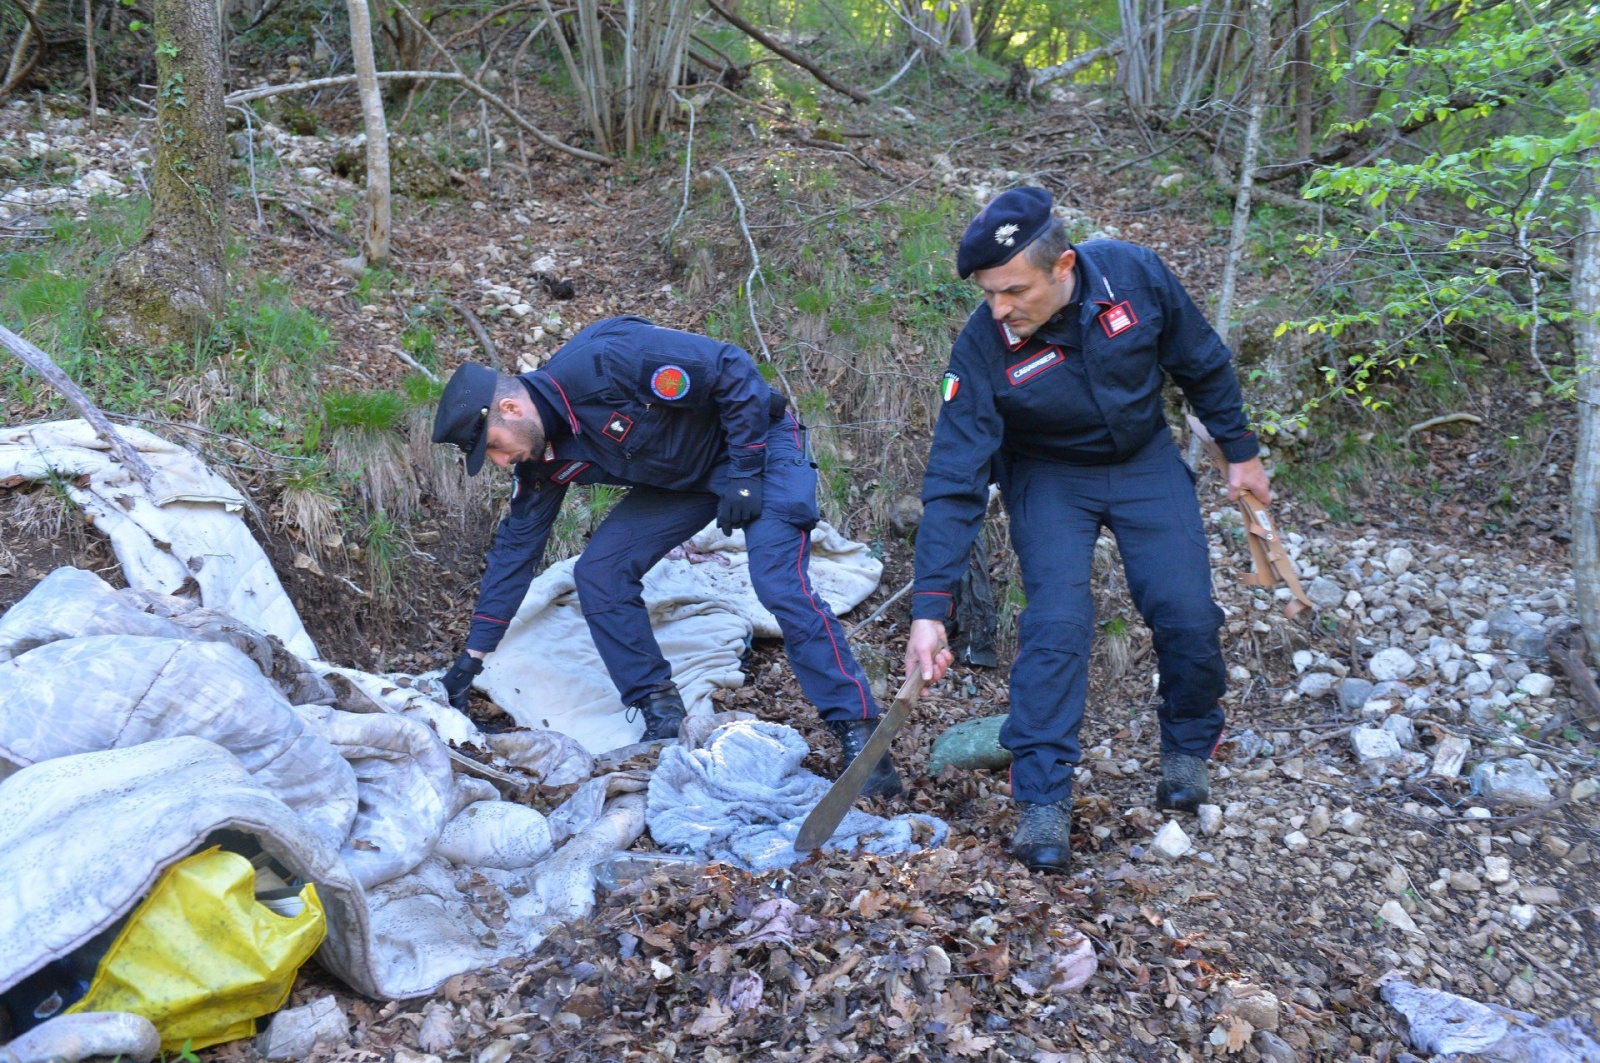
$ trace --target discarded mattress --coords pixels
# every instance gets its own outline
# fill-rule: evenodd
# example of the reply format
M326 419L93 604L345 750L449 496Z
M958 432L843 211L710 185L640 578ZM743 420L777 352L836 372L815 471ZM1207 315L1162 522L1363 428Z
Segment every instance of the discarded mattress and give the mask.
M537 841L557 833L535 809L503 803L490 783L453 772L448 748L426 723L391 712L351 712L331 705L295 705L246 653L180 624L165 626L135 606L153 601L136 591L117 591L91 573L60 569L0 620L0 752L0 894L18 900L0 908L0 992L95 937L133 907L165 868L197 850L219 829L244 830L294 874L317 883L328 910L329 936L317 955L324 966L361 993L391 999L427 994L452 975L532 951L551 926L586 911L593 901L592 863L631 844L643 830L643 799L632 777L591 779L579 804L560 818L561 849ZM562 771L571 772L574 752L557 739L547 739L534 751ZM76 638L65 622L73 617L94 633ZM453 728L483 740L463 716ZM119 618L139 634L114 633ZM395 689L369 676L380 696ZM460 714L436 705L439 719Z
M630 721L586 628L573 577L575 558L552 566L535 579L499 647L474 683L523 726L555 729L576 739L596 754L640 741L645 726L641 718ZM753 637L782 637L775 618L760 604L751 583L742 530L726 537L712 524L651 569L643 579L643 594L654 632L691 716L712 713L711 691L743 685L740 662ZM824 523L812 531L810 574L815 588L837 615L855 607L877 587L883 567L866 545L848 540Z
M119 432L156 472L151 493L111 456L108 445L81 419L0 429L0 480L56 481L95 526L108 536L130 586L163 594L174 594L196 586L202 604L278 638L300 658L315 659L318 653L269 561L238 514L248 505L247 499L186 449L146 431L126 426Z
M0 992L93 939L133 908L167 867L205 846L218 830L244 831L294 875L317 883L330 927L318 961L357 991L387 1000L429 994L454 974L530 953L551 928L592 908L595 864L633 844L645 828L647 807L659 820L658 842L755 867L780 865L796 824L828 785L797 767L806 750L799 734L774 724L731 729L702 748L671 751L655 781L629 772L594 777L591 752L634 740L596 655L572 595L570 566L558 566L535 583L485 683L523 722L552 729L485 737L465 716L428 696L428 683L401 676L375 676L315 661L315 647L239 513L247 501L184 449L135 429L125 434L157 472L153 492L129 477L81 421L0 430L0 480L67 478L67 494L110 537L132 587L118 592L92 573L60 569L0 618L0 894L16 901L0 907ZM741 540L708 530L646 577L646 600L695 716L704 717L712 688L741 684L738 661L751 636L779 634L750 589ZM815 583L836 611L856 605L875 587L881 568L864 547L821 527L813 536ZM550 816L503 800L470 762L459 774L447 742L475 746L554 785L583 784ZM833 842L903 848L942 839L942 823L848 817ZM730 765L772 753L773 776L740 794L731 788Z
M665 849L695 854L757 872L789 866L811 855L795 851L793 843L804 820L832 784L800 766L809 750L801 734L785 725L748 718L735 718L711 731L700 749L682 745L665 748L649 782L647 822L653 840ZM823 848L849 851L857 846L876 854L913 852L943 843L949 829L942 820L915 812L887 819L852 808Z

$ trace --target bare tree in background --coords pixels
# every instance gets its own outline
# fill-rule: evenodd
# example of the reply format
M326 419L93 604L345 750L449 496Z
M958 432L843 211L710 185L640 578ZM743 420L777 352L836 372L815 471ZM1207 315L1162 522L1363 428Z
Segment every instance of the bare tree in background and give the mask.
M628 153L665 127L672 109L671 91L680 81L693 17L691 0L621 0L620 9L604 10L598 0L576 0L574 20L574 45L569 45L559 27L554 36L580 99L583 114L598 147L604 152L613 152L619 145ZM559 18L547 0L543 0L544 10L553 23ZM607 39L619 37L618 45L607 58Z
M1251 0L1251 51L1249 116L1239 173L1229 250L1221 283L1214 323L1214 328L1223 341L1227 340L1239 266L1243 256L1252 204L1253 176L1259 151L1269 76L1271 0Z
M1572 284L1572 302L1577 322L1576 348L1578 377L1576 389L1578 433L1570 487L1571 555L1579 620L1590 651L1591 663L1600 663L1600 206L1593 198L1584 212L1587 216L1577 249ZM1600 78L1590 82L1589 107L1600 110ZM1589 181L1591 191L1599 191L1600 181L1591 167ZM1600 163L1600 158L1591 158L1591 166Z
M367 226L362 245L363 266L384 266L389 259L392 216L389 148L385 113L377 72L370 17L366 0L347 0L353 58L363 116L367 169Z
M99 324L116 343L153 347L189 342L223 311L226 286L224 255L228 161L225 138L224 87L218 4L213 0L153 0L157 66L157 107L150 219L142 239L120 257L89 293L88 304L100 314Z

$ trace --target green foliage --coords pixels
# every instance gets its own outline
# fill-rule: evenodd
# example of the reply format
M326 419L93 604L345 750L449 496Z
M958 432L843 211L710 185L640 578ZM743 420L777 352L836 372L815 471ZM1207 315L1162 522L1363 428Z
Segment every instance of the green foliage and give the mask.
M379 510L368 518L363 530L364 547L376 594L379 598L387 598L392 594L403 574L409 543L405 525Z
M327 427L334 430L347 429L373 434L390 431L398 427L411 405L406 394L377 390L373 391L334 391L323 396L323 414Z
M301 368L315 366L332 348L330 332L311 312L294 304L290 298L287 284L276 278L264 276L257 281L252 297L231 301L223 327L236 352L253 361L264 365L282 361Z
M1328 228L1299 238L1306 253L1338 270L1338 282L1322 286L1323 301L1308 316L1281 324L1278 334L1301 329L1318 353L1323 390L1297 411L1267 414L1266 421L1305 421L1312 409L1333 398L1378 410L1392 400L1392 380L1464 347L1520 352L1553 396L1570 395L1574 373L1559 333L1572 319L1566 255L1584 225L1585 187L1593 151L1600 143L1600 112L1588 107L1586 75L1564 57L1600 46L1600 22L1589 12L1568 12L1531 26L1514 24L1511 9L1493 9L1444 46L1361 53L1335 72L1384 87L1378 111L1341 128L1353 132L1375 125L1405 131L1428 127L1434 145L1429 151L1393 151L1366 164L1330 167L1314 174L1304 195L1342 209ZM1423 382L1444 383L1436 372Z

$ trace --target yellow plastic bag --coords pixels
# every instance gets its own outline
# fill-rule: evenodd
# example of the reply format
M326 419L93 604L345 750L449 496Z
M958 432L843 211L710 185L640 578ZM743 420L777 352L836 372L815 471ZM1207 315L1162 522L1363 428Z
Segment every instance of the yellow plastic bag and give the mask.
M120 1011L144 1015L158 1028L163 1051L178 1051L187 1043L195 1049L254 1035L256 1018L274 1012L286 1002L299 967L313 954L326 935L326 920L314 886L308 883L299 895L304 909L292 918L278 915L255 900L255 869L245 857L215 847L188 858L168 869L120 932L101 961L86 995L69 1012Z

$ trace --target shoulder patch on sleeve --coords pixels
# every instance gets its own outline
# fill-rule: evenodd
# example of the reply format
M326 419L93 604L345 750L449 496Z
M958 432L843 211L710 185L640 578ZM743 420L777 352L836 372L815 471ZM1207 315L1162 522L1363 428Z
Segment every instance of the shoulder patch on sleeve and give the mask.
M940 389L943 402L947 403L953 400L958 394L960 387L960 378L955 372L948 372L943 375Z
M650 378L650 386L653 393L663 400L671 401L684 398L690 391L691 382L688 373L682 367L675 365L664 365L654 371Z

